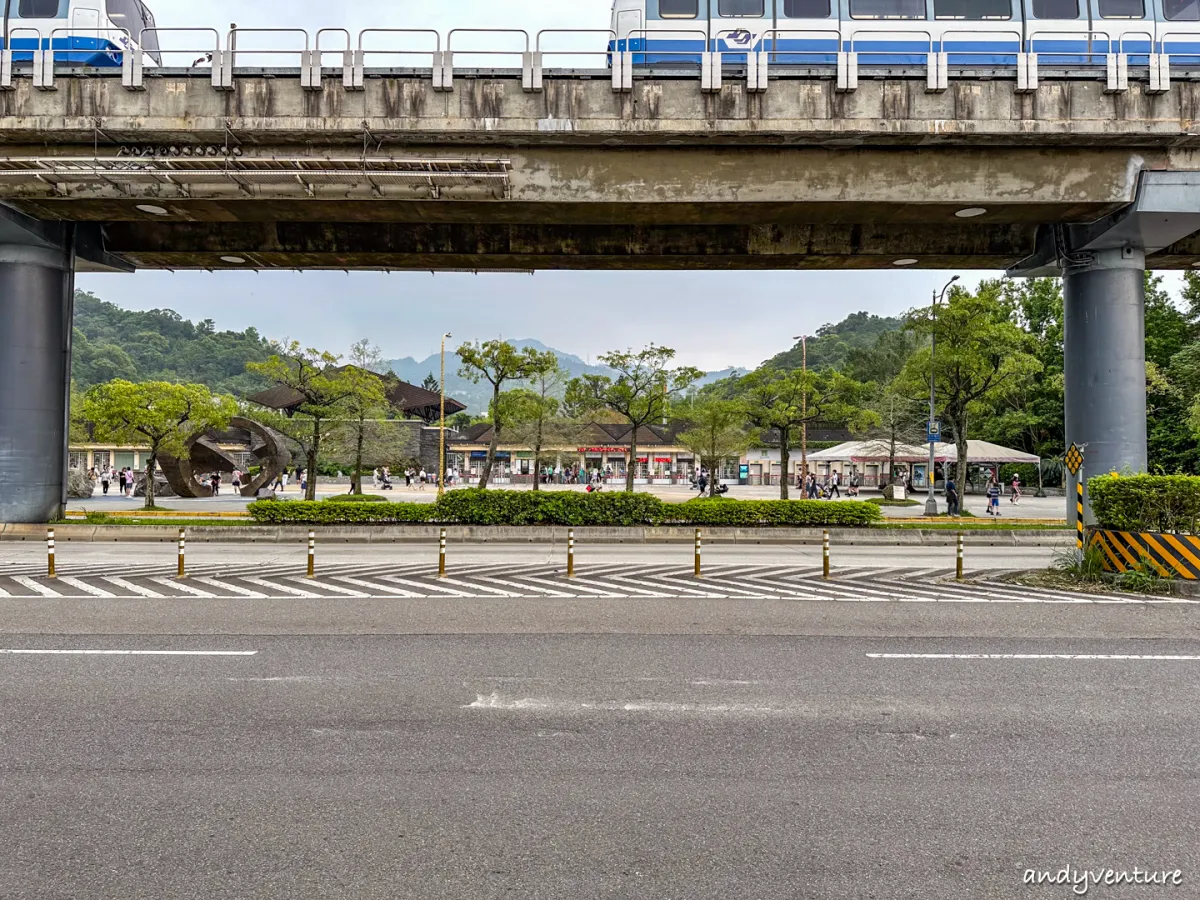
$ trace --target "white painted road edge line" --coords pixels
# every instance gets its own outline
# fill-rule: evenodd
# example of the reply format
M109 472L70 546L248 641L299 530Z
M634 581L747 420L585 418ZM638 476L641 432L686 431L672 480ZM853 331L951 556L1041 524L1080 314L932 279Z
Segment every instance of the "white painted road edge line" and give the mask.
M119 650L77 649L0 649L0 655L118 655L151 656L250 656L257 655L258 651L210 651L188 650Z
M961 654L947 653L943 654L931 653L866 653L867 657L873 659L942 660L1133 660L1156 661L1200 661L1200 655L1157 655L1103 654Z

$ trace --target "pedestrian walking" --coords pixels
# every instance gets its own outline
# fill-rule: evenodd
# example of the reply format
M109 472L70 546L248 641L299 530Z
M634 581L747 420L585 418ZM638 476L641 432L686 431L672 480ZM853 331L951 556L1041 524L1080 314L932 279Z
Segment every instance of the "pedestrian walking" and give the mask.
M960 503L959 496L955 482L951 478L946 483L946 490L947 512L948 516L958 516L960 513Z
M1017 504L1021 498L1020 483L1019 475L1014 474L1013 479L1011 484L1010 503Z
M119 495L124 497L126 490L126 482L127 478L126 474L126 470L123 466L119 473Z
M213 472L210 478L210 484L213 498L219 497L221 482L221 475L217 472Z
M242 472L236 468L232 474L232 487L236 494L241 494L242 478Z
M834 472L831 477L829 495L831 500L834 495L840 500L841 499L840 486L840 472Z
M306 493L308 484L307 472L303 470L299 470L298 475L300 490L302 493Z
M988 515L1000 516L1000 502L1001 489L999 484L995 478L992 478L987 489L988 505Z
M100 480L103 496L108 496L112 475L111 470L106 468L101 473Z
M422 468L420 469L418 477L420 489L424 490L427 482L428 476L425 470Z
M280 480L280 491L286 491L289 479L289 474L286 470L281 473Z
M273 486L273 489L281 492L284 490L286 482L286 473L278 473Z

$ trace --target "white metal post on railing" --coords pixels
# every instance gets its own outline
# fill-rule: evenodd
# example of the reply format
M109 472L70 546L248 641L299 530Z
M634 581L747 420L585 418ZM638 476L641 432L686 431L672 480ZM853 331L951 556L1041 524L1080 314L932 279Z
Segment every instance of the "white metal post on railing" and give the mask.
M139 53L125 52L125 59L132 59L132 65L123 66L123 86L132 90L144 90L144 57L145 35L154 34L156 38L165 33L197 32L210 34L213 39L212 48L200 47L175 48L161 52L193 54L212 54L211 64L214 74L218 71L221 52L220 41L220 34L215 28L197 27L151 27L140 30L138 43Z
M937 81L937 87L933 87L934 69L930 68L930 82L929 91L943 91L948 89L950 56L963 57L981 56L986 57L1014 57L1014 62L1023 49L1023 38L1021 32L1014 30L985 31L966 29L951 29L943 32L940 39ZM1010 49L1004 46L983 50L947 49L953 35L972 44L984 41L997 42L999 38L1011 38L1014 46Z
M615 50L616 32L611 29L542 29L536 33L534 47L529 64L531 71L530 86L525 89L538 93L544 89L544 61L547 56L598 56L605 60L609 58L610 51L607 46L612 43ZM543 36L550 34L571 34L603 35L607 38L604 50L548 50L543 45Z
M368 53L406 56L413 55L430 57L435 89L438 89L441 75L440 67L442 63L442 49L440 33L433 29L413 29L369 28L359 32L357 49L355 50L352 69L348 78L344 75L344 87L348 90L363 90L365 86L365 78L366 58ZM433 35L435 47L431 50L371 50L366 48L364 40L368 34L412 34Z
M322 90L323 52L335 52L333 51L323 51L321 47L321 36L328 33L335 33L343 35L345 40L345 46L337 49L341 56L341 66L344 82L346 69L353 66L353 54L351 48L351 34L346 28L322 28L316 32L314 48L306 52L307 60L302 64L301 79L302 88L310 90Z
M524 37L524 47L522 51L493 50L468 50L463 52L472 55L497 56L511 56L518 55L522 58L523 84L530 84L532 80L532 69L528 68L532 63L530 35L523 29L456 28L448 32L446 40L446 49L442 58L440 87L435 63L434 90L453 91L453 39L456 34L480 33L493 34L518 34Z
M17 35L22 33L34 35L35 39L33 53L35 80L38 69L42 44L42 36L40 30L32 27L15 27L10 30L8 40L4 41L4 47L0 57L0 89L7 90L14 90L13 77L13 44Z
M302 73L305 63L310 57L310 37L307 30L298 28L235 28L230 30L227 36L227 50L222 56L220 83L222 89L232 89L232 77L238 54L255 56L264 55L299 56ZM238 47L238 37L246 34L300 34L304 36L304 49L248 49Z

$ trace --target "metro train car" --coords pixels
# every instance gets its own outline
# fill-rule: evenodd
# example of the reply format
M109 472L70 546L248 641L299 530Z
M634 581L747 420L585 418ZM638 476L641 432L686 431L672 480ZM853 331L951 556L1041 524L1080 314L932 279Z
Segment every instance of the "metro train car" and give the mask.
M12 47L14 62L31 62L34 48L53 48L55 64L109 68L121 66L123 52L142 52L154 65L162 64L156 32L143 32L155 27L154 15L140 0L0 0L4 7L3 47Z
M1131 65L1146 65L1150 53L1168 53L1178 65L1200 65L1200 0L614 0L611 26L617 39L609 48L633 51L635 66L698 65L702 50L720 51L726 64L746 63L746 52L768 52L771 66L833 66L838 50L858 53L860 66L927 65L929 53L947 52L949 65L965 67L1016 67L1018 52L1036 52L1042 64L1053 66L1105 66L1107 53L1127 53Z

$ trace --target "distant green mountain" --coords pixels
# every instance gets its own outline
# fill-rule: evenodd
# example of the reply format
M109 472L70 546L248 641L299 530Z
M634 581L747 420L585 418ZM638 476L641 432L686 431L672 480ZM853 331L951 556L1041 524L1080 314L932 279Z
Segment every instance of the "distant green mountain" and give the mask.
M81 390L117 378L139 381L152 380L206 384L213 391L241 396L259 391L267 386L263 380L246 372L246 363L265 360L272 352L271 344L252 327L240 332L217 332L211 319L194 324L172 310L132 311L102 300L87 292L77 291L75 299L75 323L73 341L72 379Z
M903 324L901 319L877 316L866 312L858 312L849 316L840 323L823 325L807 342L808 367L815 369L844 369L848 358L853 350L868 350L874 347L882 334L901 331ZM802 364L802 343L797 341L793 347L769 359L763 364L787 368L799 368Z

